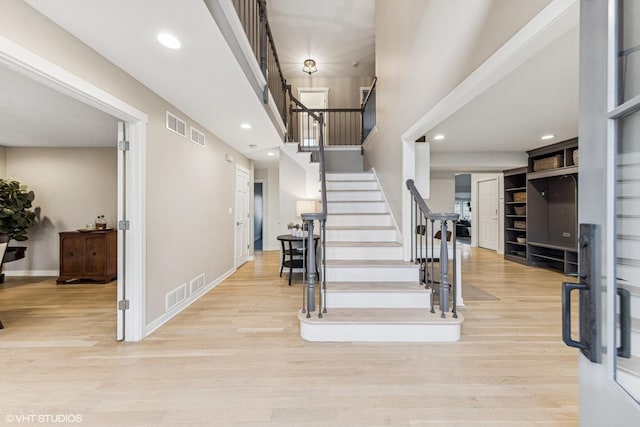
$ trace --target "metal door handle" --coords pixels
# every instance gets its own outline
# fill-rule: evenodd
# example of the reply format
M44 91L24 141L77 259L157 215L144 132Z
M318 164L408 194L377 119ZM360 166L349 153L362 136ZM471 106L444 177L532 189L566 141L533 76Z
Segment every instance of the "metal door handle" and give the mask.
M587 290L587 286L583 284L579 283L564 282L562 285L562 339L567 346L579 348L581 350L586 348L586 344L582 342L573 340L571 337L571 291L576 290Z
M620 287L616 288L616 292L620 299L620 317L619 321L620 329L620 347L616 348L618 357L629 358L631 357L631 326L630 303L631 295L629 291L623 288Z

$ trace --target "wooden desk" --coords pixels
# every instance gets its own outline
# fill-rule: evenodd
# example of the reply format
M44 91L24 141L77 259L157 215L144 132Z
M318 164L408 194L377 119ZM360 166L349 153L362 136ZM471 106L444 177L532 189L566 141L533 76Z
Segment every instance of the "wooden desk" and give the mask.
M282 252L282 257L280 271L280 278L284 267L289 268L289 286L291 286L291 277L293 268L302 268L306 271L305 254L301 247L293 247L293 242L304 242L308 240L308 237L303 237L293 236L290 234L277 235L277 239L281 242ZM317 254L317 246L319 239L319 235L313 235L316 252ZM319 275L317 265L316 266L316 274ZM288 245L288 250L285 246L286 242ZM293 258L298 255L301 258Z
M81 232L76 231L60 233L60 275L57 281L59 285L68 281L81 279L107 283L115 279L117 274L117 231L113 230Z

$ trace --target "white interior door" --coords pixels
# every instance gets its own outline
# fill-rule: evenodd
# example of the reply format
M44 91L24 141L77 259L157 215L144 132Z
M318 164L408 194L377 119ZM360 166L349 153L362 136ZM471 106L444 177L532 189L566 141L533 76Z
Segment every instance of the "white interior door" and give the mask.
M235 203L236 239L235 249L236 253L236 268L245 263L249 259L250 239L250 174L248 170L238 165L236 167L236 201Z
M298 90L299 100L309 109L328 109L328 88L299 88ZM319 130L315 124L315 120L311 120L306 113L303 113L300 123L301 144L305 147L313 147L318 146L319 140ZM327 128L328 122L328 118L325 114L325 131Z
M488 249L494 250L498 250L498 208L498 182L496 178L491 180L481 181L478 184L478 246Z

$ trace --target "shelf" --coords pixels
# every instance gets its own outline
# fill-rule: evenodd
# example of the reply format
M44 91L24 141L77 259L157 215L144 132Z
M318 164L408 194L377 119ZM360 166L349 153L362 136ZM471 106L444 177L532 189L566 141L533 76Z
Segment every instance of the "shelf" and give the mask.
M516 188L510 188L504 190L507 192L524 191L526 191L526 187L514 187Z
M514 241L508 241L505 243L516 245L522 246L526 246L526 241L525 243L521 243Z
M511 228L505 228L505 230L510 231L525 232L526 234L527 230L528 229Z
M567 166L569 167L564 167L552 169L536 172L529 172L526 178L530 181L533 180L540 179L557 176L576 174L578 173L578 166Z
M552 249L571 252L577 252L577 248L573 247L569 247L561 245L550 243L543 243L530 241L528 244L534 246L543 248Z
M516 202L514 201L510 201L512 202L505 202L505 204L510 205L521 204L525 204L528 202L524 201Z
M530 253L531 256L533 257L545 259L564 263L564 258L560 258L547 255L534 253Z
M508 215L504 215L508 218L514 217L515 218L526 218L526 215L506 214Z

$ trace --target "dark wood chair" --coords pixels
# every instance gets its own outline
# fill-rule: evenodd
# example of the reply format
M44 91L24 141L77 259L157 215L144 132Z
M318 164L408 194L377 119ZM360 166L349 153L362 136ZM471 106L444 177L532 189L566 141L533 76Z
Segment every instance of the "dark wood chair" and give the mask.
M281 278L284 267L289 269L288 285L291 286L291 280L294 267L295 269L303 269L305 274L307 272L306 267L306 249L299 245L304 241L301 239L284 239L279 236L278 240L281 242L282 256L279 276L280 275ZM318 240L314 238L315 247L317 251L317 244ZM316 266L316 274L319 275L317 264Z

